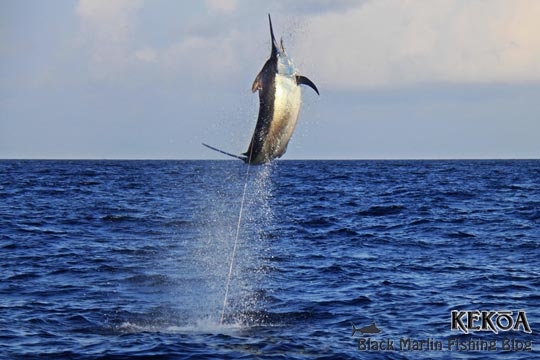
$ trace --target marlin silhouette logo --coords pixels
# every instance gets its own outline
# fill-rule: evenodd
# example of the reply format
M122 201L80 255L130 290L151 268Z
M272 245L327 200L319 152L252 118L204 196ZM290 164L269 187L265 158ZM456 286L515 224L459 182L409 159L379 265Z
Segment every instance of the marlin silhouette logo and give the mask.
M376 325L374 321L371 325L360 328L357 328L351 321L352 329L352 336L354 336L359 331L362 335L367 334L376 334L381 332L381 331Z

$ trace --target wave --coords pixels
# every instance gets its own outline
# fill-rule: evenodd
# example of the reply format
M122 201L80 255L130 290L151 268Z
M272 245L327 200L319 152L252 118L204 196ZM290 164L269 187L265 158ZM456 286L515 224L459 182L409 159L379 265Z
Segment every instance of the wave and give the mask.
M128 215L119 215L107 214L109 215L102 216L101 219L102 221L119 223L122 222L137 222L143 220L140 218Z
M477 237L474 235L466 232L460 231L456 231L458 232L452 232L447 234L448 237L451 238L460 239L473 238Z
M176 280L166 275L158 274L153 274L149 275L145 274L138 274L129 277L125 279L125 281L135 283L140 285L145 284L143 285L153 286L174 285L178 284L178 280Z
M462 200L468 200L472 199L476 197L476 194L472 192L468 191L460 190L454 190L452 191L445 191L441 192L442 195L446 197Z
M359 210L358 215L363 216L382 216L395 215L400 213L406 208L402 205L389 205L387 206L373 206L371 207L367 210L360 211Z

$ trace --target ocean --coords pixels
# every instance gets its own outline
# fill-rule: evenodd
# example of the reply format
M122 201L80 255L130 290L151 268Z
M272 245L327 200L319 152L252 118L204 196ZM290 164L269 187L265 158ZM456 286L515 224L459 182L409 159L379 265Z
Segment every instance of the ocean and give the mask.
M208 359L225 358L302 359L367 358L382 359L455 358L526 359L538 357L540 336L540 160L395 161L278 161L266 166L248 166L239 161L37 161L0 160L0 359Z

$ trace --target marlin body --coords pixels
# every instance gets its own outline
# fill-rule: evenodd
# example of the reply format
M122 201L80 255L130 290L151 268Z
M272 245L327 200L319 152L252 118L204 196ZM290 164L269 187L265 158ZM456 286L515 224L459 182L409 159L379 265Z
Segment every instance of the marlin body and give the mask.
M233 157L239 158L252 165L264 164L282 156L286 152L288 144L296 126L301 104L301 84L309 86L318 94L320 93L314 83L306 77L299 75L295 65L284 49L283 41L278 45L274 36L270 15L268 15L271 35L271 55L255 79L252 88L253 93L259 91L259 112L256 126L247 151L239 156L225 152L210 146L202 144L212 149Z

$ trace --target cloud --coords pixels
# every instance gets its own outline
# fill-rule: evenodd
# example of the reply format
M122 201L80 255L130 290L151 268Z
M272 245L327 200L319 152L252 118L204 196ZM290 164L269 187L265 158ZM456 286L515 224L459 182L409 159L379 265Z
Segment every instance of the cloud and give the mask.
M320 14L308 20L308 28L298 41L296 56L303 59L310 58L317 70L319 76L327 85L345 88L391 86L429 82L474 83L540 81L540 28L537 23L540 16L540 2L534 0L461 1L442 0L437 2L380 0L365 3L349 11Z
M236 0L205 0L206 7L211 11L219 12L230 13L236 10L237 6L238 5Z
M107 73L123 67L130 56L129 54L130 40L137 17L139 11L143 5L143 0L80 0L77 6L76 11L81 23L81 42L83 46L89 50L94 70L98 73Z
M364 4L364 3L373 0L335 0L331 1L325 0L297 0L293 1L287 0L274 0L271 4L284 13L287 13L297 15L309 15L321 13L338 13L347 11L352 8L355 8Z
M143 0L117 0L113 1L105 0L80 0L77 7L76 12L79 17L88 30L93 32L96 36L102 39L106 39L113 42L118 42L125 41L129 34L134 17L143 4Z
M240 72L247 70L255 73L264 59L267 43L266 11L272 13L277 37L283 36L286 46L302 72L324 87L350 88L394 87L435 82L458 83L515 83L540 81L540 28L537 24L540 13L540 2L533 0L516 0L466 1L441 0L437 2L398 0L357 1L343 0L329 3L321 0L287 2L279 0L262 9L244 0L208 0L204 3L209 13L197 13L173 24L173 18L153 29L154 20L143 9L143 0L80 0L76 9L81 23L81 42L88 53L89 66L94 73L107 78L130 69L147 69L159 77L197 77L213 83L238 79ZM164 29L174 29L174 36L167 35L157 40L156 33L166 34ZM172 9L182 10L184 5L173 4Z
M178 74L186 79L195 79L199 82L208 80L210 84L226 80L234 79L241 70L244 60L242 56L243 51L248 51L241 48L243 36L236 31L231 31L226 34L218 36L202 36L192 35L184 37L179 41L162 48L153 49L157 57L157 61L163 70L171 74Z
M143 62L150 63L157 63L158 61L158 54L156 50L151 48L145 48L135 52L135 58Z

